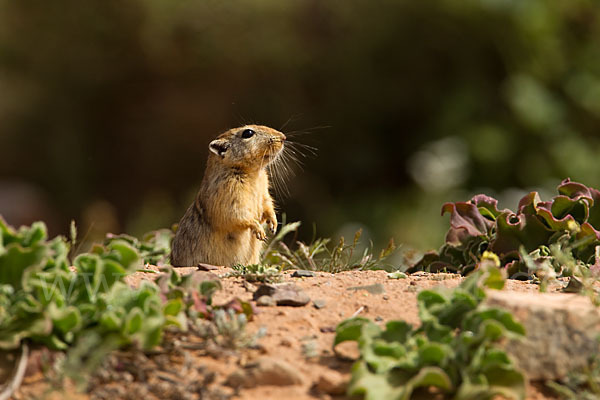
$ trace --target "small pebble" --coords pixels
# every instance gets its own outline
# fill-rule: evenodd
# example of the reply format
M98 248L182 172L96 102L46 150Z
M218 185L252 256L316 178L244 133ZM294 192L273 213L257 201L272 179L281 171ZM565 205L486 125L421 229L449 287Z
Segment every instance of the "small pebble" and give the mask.
M294 277L314 277L315 275L313 271L305 270L295 270L291 276Z
M352 290L356 291L363 290L371 294L380 294L385 293L385 289L383 285L380 283L375 283L377 284L363 286L359 286L351 287L347 288L347 290Z
M390 279L406 279L407 277L408 276L404 273L400 271L396 271L394 272L388 273L387 276Z
M336 328L332 326L328 326L324 327L320 327L320 332L323 333L331 333L336 332Z
M247 292L254 292L256 289L256 287L252 284L245 280L243 280L242 283L242 285Z
M315 299L317 300L313 300L313 306L317 309L321 309L325 307L326 305L326 301L322 299Z
M311 299L300 287L292 283L285 283L281 284L264 284L260 285L253 295L253 299L258 299L264 295L272 297L278 306L303 306L309 303Z
M225 385L235 388L250 388L264 385L281 386L288 386L301 384L303 381L303 377L297 367L282 360L266 356L262 356L252 363L248 364L234 372L227 378Z
M197 270L202 271L212 271L217 270L220 268L217 266L209 264L200 263L198 264L197 265Z

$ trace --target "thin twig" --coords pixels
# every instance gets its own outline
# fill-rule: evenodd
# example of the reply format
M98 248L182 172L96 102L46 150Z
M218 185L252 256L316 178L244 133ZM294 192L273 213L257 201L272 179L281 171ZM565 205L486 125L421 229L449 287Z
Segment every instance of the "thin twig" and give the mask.
M363 311L364 311L365 307L363 306L362 306L356 311L355 311L351 317L352 318L356 317L358 315Z
M28 347L26 343L22 343L21 348L21 355L18 361L17 361L13 377L8 383L6 387L0 394L0 400L8 400L20 386L24 377L26 369L29 353Z

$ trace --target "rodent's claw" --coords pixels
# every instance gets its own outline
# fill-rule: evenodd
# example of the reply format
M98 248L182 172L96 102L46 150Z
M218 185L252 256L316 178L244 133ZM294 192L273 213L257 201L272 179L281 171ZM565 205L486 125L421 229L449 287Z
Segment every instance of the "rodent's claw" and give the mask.
M266 234L262 228L259 230L254 230L255 237L259 240L261 241L265 241L267 238Z
M277 230L277 221L274 219L267 219L266 223L267 225L268 231L269 229L270 234L275 234Z

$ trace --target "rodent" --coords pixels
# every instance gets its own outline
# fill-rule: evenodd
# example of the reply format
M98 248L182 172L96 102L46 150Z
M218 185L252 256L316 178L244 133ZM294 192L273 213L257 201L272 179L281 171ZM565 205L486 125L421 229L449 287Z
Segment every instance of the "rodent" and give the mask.
M209 154L206 168L200 188L194 201L189 207L180 221L172 243L171 264L176 267L185 266L195 266L199 263L228 266L258 264L261 248L267 236L262 226L263 222L271 233L276 233L277 223L273 199L269 191L269 176L266 167L279 157L284 147L286 136L277 130L262 125L247 125L225 131L209 144Z

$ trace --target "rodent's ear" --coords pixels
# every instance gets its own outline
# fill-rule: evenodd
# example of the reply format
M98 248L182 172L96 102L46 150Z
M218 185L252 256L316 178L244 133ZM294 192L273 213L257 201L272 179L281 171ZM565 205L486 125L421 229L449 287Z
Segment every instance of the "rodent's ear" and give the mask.
M224 139L217 139L212 141L209 145L209 150L217 155L221 157L224 157L225 152L227 151L229 147L229 143Z

